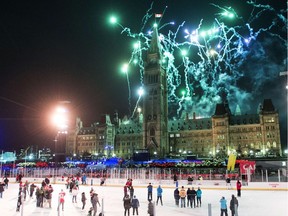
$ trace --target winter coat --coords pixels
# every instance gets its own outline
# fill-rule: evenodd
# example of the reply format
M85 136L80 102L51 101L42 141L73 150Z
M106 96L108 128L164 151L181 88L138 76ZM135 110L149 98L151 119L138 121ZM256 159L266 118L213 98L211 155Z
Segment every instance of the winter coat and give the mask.
M133 198L132 201L132 208L138 208L140 206L139 201L137 198Z
M239 204L237 198L234 196L233 196L230 202L230 210L234 212L235 210L235 204L238 208Z
M84 202L87 200L87 199L84 192L83 194L82 192L81 201Z
M123 204L125 209L127 209L131 208L131 201L129 197L130 196L127 196L123 198Z
M198 189L196 192L196 194L198 198L202 196L202 193L201 189Z
M163 189L159 186L157 189L157 196L162 196Z
M0 193L4 192L4 186L5 184L0 183Z
M177 187L174 191L174 199L179 200L180 199L179 192L178 188Z
M153 215L154 213L154 206L152 202L149 202L148 207L148 214Z
M185 198L186 197L186 193L185 189L181 189L179 192L180 199L181 198Z
M225 198L222 198L220 201L220 208L223 209L227 209L227 202Z
M147 187L148 191L148 193L152 193L153 187L152 185L148 185Z
M241 182L239 180L236 184L237 190L240 190L242 186Z

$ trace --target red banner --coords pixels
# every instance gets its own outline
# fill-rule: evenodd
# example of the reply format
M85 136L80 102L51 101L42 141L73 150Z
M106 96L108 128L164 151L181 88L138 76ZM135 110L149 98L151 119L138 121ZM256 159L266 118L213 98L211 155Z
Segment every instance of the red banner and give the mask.
M256 166L256 162L254 161L239 160L238 159L236 163L239 163L240 173L243 174L248 174L250 171L250 174L253 174L255 172Z

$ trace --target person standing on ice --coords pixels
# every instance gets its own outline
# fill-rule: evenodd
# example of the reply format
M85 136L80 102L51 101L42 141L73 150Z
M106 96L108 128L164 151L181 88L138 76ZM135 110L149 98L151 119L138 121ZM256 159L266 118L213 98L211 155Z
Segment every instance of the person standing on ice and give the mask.
M96 216L97 210L97 205L98 203L100 207L101 206L99 201L98 194L94 192L93 195L92 200L92 204L94 213L93 216Z
M64 205L65 199L64 198L66 194L65 193L62 188L61 191L59 194L59 198L58 203L59 201L57 211L60 211L60 207L62 204L62 211L64 211Z
M231 215L234 216L238 209L239 204L237 199L233 194L230 202L230 205Z
M242 185L239 179L236 184L237 192L237 197L241 197L241 189Z
M224 216L228 216L227 207L227 202L225 198L226 197L222 197L220 200L220 204L221 216L223 216L224 213L226 215Z
M176 206L179 207L179 199L180 201L179 191L177 187L174 191L174 197Z
M85 192L82 192L81 197L82 206L82 210L84 210L86 203L87 197L86 199Z
M179 193L179 194L181 201L181 208L183 208L184 207L185 209L185 204L186 192L184 188L184 187L183 185Z
M8 186L9 180L6 176L4 180L5 186L5 188L8 189Z
M128 194L123 198L124 213L124 216L126 216L126 212L128 216L130 216L131 201L131 200Z
M149 200L148 207L148 212L149 216L154 216L154 203L153 205L152 200Z
M139 201L136 197L135 194L132 200L133 215L134 215L136 210L136 215L138 215L138 209L140 206Z
M153 187L151 183L149 183L148 187L147 185L148 195L148 201L153 199L152 198Z
M157 189L157 198L156 205L158 205L158 204L159 198L162 206L163 206L162 197L163 190L160 185L159 185Z
M200 188L199 186L196 192L197 200L197 207L199 207L199 204L201 208L202 200L201 201L202 194L202 190Z

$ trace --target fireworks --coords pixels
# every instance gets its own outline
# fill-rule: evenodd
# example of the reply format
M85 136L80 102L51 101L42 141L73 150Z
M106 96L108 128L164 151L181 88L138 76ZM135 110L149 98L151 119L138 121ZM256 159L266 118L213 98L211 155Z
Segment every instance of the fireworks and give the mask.
M136 33L131 32L131 29L122 25L117 22L116 18L110 18L111 23L117 24L122 29L121 34L125 34L129 37L135 39L133 50L125 70L131 65L136 65L139 69L140 77L139 84L143 86L143 80L144 62L143 55L148 48L151 37L154 28L158 28L160 41L162 52L162 67L167 71L168 91L169 92L168 99L170 117L176 115L179 117L184 110L191 114L195 112L202 116L211 116L214 110L215 104L227 100L232 107L236 108L237 105L241 105L244 110L249 110L249 101L253 98L260 87L264 85L260 78L261 74L267 79L271 78L273 73L278 73L284 65L277 64L274 62L268 62L267 57L267 52L265 46L268 42L273 43L280 43L279 47L285 51L287 47L285 36L287 21L285 15L287 11L282 10L278 11L268 5L257 4L253 1L246 2L250 7L252 12L246 20L231 7L222 7L212 4L211 7L215 7L219 10L213 22L208 28L203 25L204 20L201 20L195 29L187 27L184 20L174 31L170 30L165 36L160 29L165 29L174 24L174 22L165 23L161 25L162 14L157 18L153 27L147 26L147 20L154 18L152 11L152 5L143 18L143 25L140 32ZM264 18L268 12L270 17L265 17L265 26L259 26L259 20ZM129 91L129 106L131 106L130 86L128 74L126 71ZM253 84L253 89L241 84L245 77L245 82ZM269 63L270 67L269 75L263 73ZM231 19L235 20L236 26L231 25ZM256 40L262 35L262 41ZM284 38L279 31L284 32ZM136 103L138 107L140 96ZM225 23L228 18L229 20L228 24ZM284 54L283 61L286 59Z

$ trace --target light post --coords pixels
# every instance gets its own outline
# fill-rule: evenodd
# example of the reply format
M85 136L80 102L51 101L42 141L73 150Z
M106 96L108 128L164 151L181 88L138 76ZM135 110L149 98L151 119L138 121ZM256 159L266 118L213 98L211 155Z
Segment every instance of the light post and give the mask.
M56 178L57 174L57 165L59 153L57 150L57 143L60 135L63 134L67 134L68 124L68 112L66 108L62 106L58 106L55 111L52 118L54 126L56 126L57 129L57 133L54 140L55 144L54 154L55 154L54 160L55 164L55 170L54 175Z

